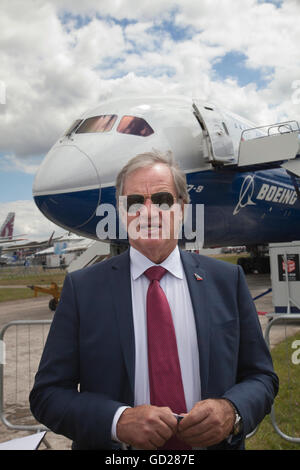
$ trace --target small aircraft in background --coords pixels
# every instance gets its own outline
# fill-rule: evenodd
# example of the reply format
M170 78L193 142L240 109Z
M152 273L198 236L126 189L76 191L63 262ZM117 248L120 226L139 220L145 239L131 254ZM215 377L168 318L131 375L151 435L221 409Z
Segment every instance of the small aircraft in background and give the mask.
M27 239L23 238L16 238L16 239L12 236L4 237L0 238L0 243L4 245L0 246L0 265L13 264L20 264L20 258L28 256L37 251L48 247L53 246L54 241L58 240L62 237L54 238L53 239L55 231L53 231L48 240L40 241L29 241L26 243ZM8 230L6 222L4 223L1 229ZM7 216L6 220L11 220L13 225L13 218L10 218ZM15 243L18 242L22 242L25 241L25 243ZM14 213L9 213L12 214L14 215Z
M268 268L268 258L263 255L269 243L300 240L300 198L299 181L300 171L299 138L300 129L297 121L290 121L259 127L244 118L210 103L185 97L144 97L113 98L98 105L78 118L51 148L36 174L33 189L34 200L43 214L54 223L79 235L97 240L96 228L100 218L96 211L100 203L115 204L115 183L116 175L126 162L135 155L156 149L163 152L170 150L178 164L185 171L192 206L204 204L204 233L203 248L245 245L251 254L251 258L240 258L239 262L247 273L254 269L264 273ZM112 244L121 242L117 238L106 240Z
M2 246L13 246L11 245L12 243L14 247L17 245L13 244L16 242L26 240L23 238L18 238L24 235L19 235L15 237L13 235L14 229L15 213L10 211L7 215L7 216L0 229L0 265L4 265L8 263L10 260L10 258L6 256L1 256L3 251L5 251Z
M5 243L19 241L26 240L23 238L17 238L25 235L23 235L13 236L14 229L15 213L13 212L9 212L7 216L0 229L0 244Z

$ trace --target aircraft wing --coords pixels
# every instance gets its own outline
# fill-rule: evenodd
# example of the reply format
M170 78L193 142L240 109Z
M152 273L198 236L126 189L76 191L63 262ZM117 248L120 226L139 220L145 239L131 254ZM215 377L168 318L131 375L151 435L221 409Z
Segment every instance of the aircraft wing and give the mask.
M30 242L22 244L12 244L3 248L2 252L8 252L13 251L17 249L21 249L40 248L52 246L53 242L60 239L62 237L53 238L54 233L54 230L48 240L43 241L39 242ZM18 241L9 239L4 243L8 243L12 241ZM19 239L22 240L27 240L25 239Z
M0 238L0 244L9 243L19 241L23 241L28 239L22 238L16 238L14 237L10 238L2 237L4 238Z

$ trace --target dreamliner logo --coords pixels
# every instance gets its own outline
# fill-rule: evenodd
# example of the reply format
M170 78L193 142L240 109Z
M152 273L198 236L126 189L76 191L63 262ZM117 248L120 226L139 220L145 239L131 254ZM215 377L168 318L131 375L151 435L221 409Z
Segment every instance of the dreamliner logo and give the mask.
M252 199L254 191L254 176L250 175L248 175L244 180L240 190L239 199L237 204L233 212L233 215L237 215L241 209L247 206L248 205L256 205L256 203L252 201Z

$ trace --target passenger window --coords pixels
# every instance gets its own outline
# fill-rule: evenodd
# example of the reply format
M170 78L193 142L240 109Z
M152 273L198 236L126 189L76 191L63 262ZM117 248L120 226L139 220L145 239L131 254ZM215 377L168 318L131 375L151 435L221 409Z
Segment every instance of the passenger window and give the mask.
M125 134L129 134L133 135L146 137L154 133L154 132L150 125L142 118L131 116L123 116L117 128L117 132Z

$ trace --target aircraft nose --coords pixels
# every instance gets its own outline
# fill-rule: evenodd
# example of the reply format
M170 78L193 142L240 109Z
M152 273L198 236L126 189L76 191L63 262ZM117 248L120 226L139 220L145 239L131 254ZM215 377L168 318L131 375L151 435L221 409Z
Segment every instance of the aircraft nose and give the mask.
M93 216L100 202L100 180L98 172L92 160L89 156L74 145L59 145L51 149L42 163L35 177L33 188L33 197L38 207L44 215L58 225L72 229L78 229L87 223Z

